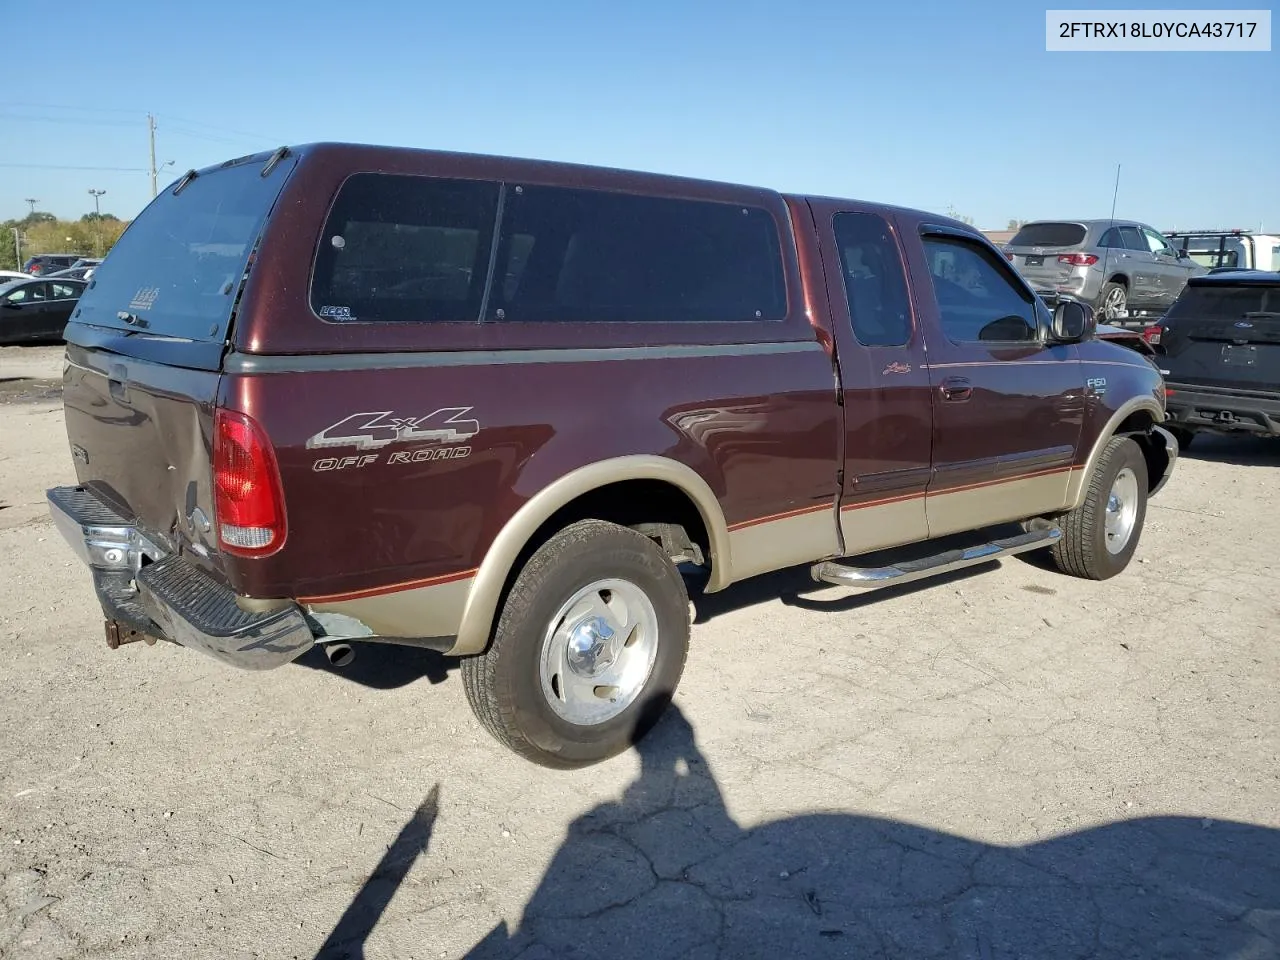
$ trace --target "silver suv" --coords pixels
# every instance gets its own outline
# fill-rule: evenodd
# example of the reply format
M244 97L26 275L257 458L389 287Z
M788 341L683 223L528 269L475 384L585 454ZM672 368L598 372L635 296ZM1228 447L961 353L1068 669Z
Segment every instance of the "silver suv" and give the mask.
M1093 304L1100 323L1161 316L1181 292L1189 278L1207 272L1207 268L1190 259L1154 228L1139 222L1120 220L1045 221L1026 222L1004 248L1005 254L1035 290L1045 292L1070 294Z

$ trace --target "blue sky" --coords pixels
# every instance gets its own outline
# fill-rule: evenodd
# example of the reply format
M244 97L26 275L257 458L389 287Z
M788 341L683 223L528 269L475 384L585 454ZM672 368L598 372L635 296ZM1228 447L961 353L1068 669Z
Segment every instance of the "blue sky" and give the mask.
M175 161L161 176L161 186L186 169L284 143L348 140L569 160L758 184L782 190L855 197L970 215L984 228L1003 227L1009 218L1107 216L1117 163L1122 165L1117 215L1145 220L1162 229L1214 225L1280 228L1280 126L1277 122L1280 53L1046 53L1044 30L1046 4L792 0L788 3L605 2L373 3L225 1L194 6L133 0L126 5L66 2L30 36L46 36L48 54L9 63L0 92L0 219L26 213L25 197L39 198L39 208L67 218L93 209L88 188L107 189L102 209L130 218L149 200L146 113L157 114L157 161Z

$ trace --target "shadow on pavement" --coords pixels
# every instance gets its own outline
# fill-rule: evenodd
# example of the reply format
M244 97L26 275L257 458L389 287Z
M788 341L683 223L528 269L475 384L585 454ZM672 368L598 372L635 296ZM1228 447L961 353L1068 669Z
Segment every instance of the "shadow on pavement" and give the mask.
M416 860L426 851L438 812L439 786L435 785L423 800L339 920L315 956L315 960L364 960L367 939Z
M1274 957L1280 949L1280 832L1243 823L1169 816L1123 821L1021 847L995 846L901 822L865 816L816 813L744 828L734 821L682 715L675 708L639 746L643 772L618 801L599 806L574 821L514 932L501 923L466 955L469 960L592 958L655 960L730 958L997 958L1158 957Z
M1180 457L1208 462L1242 466L1280 466L1280 438L1266 437L1220 435L1211 433L1202 433L1197 435L1191 447L1180 452ZM1176 482L1176 473L1171 483Z
M448 679L448 672L457 668L459 660L424 648L385 643L359 642L351 644L356 656L347 667L337 667L331 664L319 644L292 663L311 669L331 673L345 680L375 689L393 689L414 683L424 678L432 685L441 683Z

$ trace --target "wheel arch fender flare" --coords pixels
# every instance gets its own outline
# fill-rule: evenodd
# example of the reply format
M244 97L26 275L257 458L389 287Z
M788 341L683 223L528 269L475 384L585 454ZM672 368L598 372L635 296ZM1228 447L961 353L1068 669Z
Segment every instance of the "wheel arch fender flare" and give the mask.
M670 484L685 494L694 503L706 528L710 549L711 578L705 589L717 591L732 582L732 561L728 528L718 498L704 478L688 465L666 457L642 454L622 456L592 463L570 471L539 491L506 522L489 547L468 592L452 655L480 654L487 646L503 591L522 550L548 518L578 498L610 484L631 480L654 480Z
M1068 488L1067 509L1075 509L1082 504L1087 491L1088 478L1092 475L1106 445L1114 436L1137 432L1146 433L1164 421L1164 410L1154 396L1140 396L1129 399L1112 414L1094 442L1081 470L1074 471ZM1140 430L1133 430L1126 427L1126 422L1132 419L1145 421L1149 416L1149 422Z

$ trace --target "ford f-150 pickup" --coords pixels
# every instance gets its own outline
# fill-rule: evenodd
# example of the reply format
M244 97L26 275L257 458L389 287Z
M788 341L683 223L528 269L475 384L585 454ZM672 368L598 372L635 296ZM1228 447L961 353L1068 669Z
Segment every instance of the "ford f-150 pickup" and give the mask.
M691 634L690 598L778 569L807 564L816 580L859 590L890 586L1040 548L1068 575L1101 580L1125 570L1142 532L1147 500L1167 481L1177 459L1159 371L1136 351L1098 339L1090 307L1066 297L1050 309L979 232L953 219L878 204L587 166L360 145L316 144L247 156L183 175L145 208L95 275L66 329L65 419L78 485L48 491L58 528L91 569L110 643L171 641L246 669L277 668L319 644L346 657L358 641L422 645L457 657L471 707L497 740L544 766L579 767L624 751L661 715L682 673ZM884 551L913 545L910 559L883 561Z

